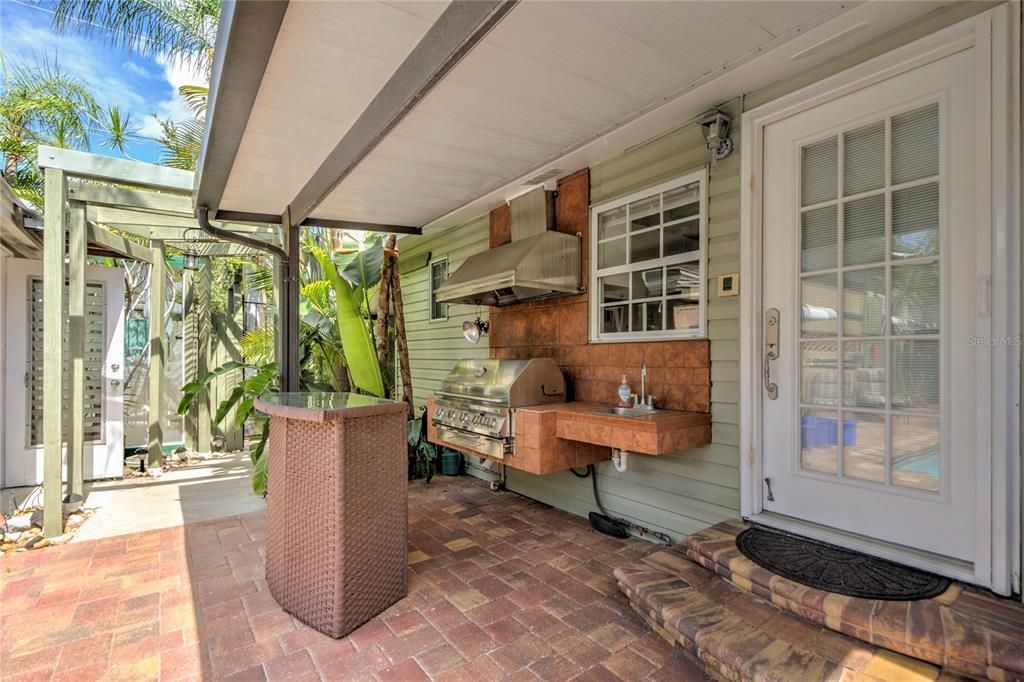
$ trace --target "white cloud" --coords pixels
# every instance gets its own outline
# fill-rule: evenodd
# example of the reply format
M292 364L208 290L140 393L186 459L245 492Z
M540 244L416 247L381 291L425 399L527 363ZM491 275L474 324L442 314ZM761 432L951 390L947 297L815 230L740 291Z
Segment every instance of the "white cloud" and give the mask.
M126 61L122 66L127 71L141 78L152 79L160 78L160 77L134 61Z
M160 101L156 106L156 111L145 117L141 126L141 134L150 137L159 137L161 132L159 119L169 119L176 121L192 118L192 113L185 101L178 92L180 87L186 85L206 85L206 78L204 73L193 65L187 64L180 60L173 60L167 57L161 56L156 58L157 63L163 67L164 77L171 87L173 91L171 98Z

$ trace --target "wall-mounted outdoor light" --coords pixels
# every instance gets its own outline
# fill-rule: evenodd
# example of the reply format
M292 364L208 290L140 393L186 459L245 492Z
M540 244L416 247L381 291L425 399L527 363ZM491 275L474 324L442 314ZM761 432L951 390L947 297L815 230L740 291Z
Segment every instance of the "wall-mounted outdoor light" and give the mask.
M475 344L479 342L482 336L487 334L489 327L489 323L481 320L479 315L475 321L468 321L463 322L462 329L464 338L469 342Z
M708 149L710 153L710 171L714 171L718 161L727 157L732 153L734 146L732 141L728 136L731 117L716 108L702 114L698 120Z

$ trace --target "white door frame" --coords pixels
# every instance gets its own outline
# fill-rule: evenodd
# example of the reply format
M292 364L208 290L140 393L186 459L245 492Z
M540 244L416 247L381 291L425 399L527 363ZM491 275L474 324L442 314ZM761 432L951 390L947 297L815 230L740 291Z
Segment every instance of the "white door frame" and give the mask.
M1021 535L1020 522L1020 271L1020 93L1019 89L1020 5L1009 2L745 113L742 120L741 221L741 280L750 283L741 289L740 372L741 514L842 544L968 580L1005 595L1020 588ZM976 48L977 127L989 143L977 145L976 225L991 227L978 233L980 247L992 255L992 280L982 285L988 287L988 336L992 339L991 400L979 408L977 419L992 426L980 429L976 522L977 552L973 566L957 566L938 558L799 522L787 524L784 518L766 518L761 505L762 310L760 284L762 275L761 180L764 129L767 125L970 47Z

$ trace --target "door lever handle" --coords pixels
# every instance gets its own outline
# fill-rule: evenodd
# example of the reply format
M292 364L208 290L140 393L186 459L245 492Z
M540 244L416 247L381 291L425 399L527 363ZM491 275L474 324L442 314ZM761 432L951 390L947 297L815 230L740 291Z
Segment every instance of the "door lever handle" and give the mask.
M763 364L763 381L765 390L769 399L774 401L778 396L778 385L771 380L771 362L779 357L779 330L780 322L778 308L771 308L766 311L765 326L765 348Z

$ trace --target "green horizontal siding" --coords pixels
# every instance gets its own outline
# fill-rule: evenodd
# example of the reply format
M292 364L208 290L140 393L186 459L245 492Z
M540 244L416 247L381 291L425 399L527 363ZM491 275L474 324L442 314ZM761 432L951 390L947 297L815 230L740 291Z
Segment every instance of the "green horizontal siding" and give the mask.
M489 247L489 220L485 215L464 225L437 235L405 237L398 242L402 292L410 359L414 401L417 407L425 405L428 396L439 389L443 379L460 358L488 358L489 350L486 336L476 345L468 343L462 336L461 328L464 321L476 319L477 311L475 307L463 305L448 306L448 320L429 321L429 289L427 259L428 252L433 259L448 257L448 272L452 274L467 257L485 250ZM481 316L486 319L487 307L480 309Z

